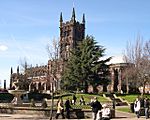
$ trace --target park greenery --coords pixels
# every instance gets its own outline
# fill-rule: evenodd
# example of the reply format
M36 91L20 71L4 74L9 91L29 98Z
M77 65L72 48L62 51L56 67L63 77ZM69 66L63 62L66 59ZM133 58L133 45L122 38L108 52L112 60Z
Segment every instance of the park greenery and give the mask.
M141 97L145 98L146 97L150 99L150 95L148 94L140 95L142 94L126 94L124 95L118 95L119 98L120 96L123 100L127 100L129 104L130 103L133 103L136 99L137 97Z
M52 92L51 96L47 97L46 96L48 95L39 95L33 94L29 95L29 98L31 103L31 107L35 107L35 102L37 98L41 98L40 101L42 101L42 107L46 109L47 105L45 101L41 100L45 98L51 99L51 115L50 115L52 118L53 109L56 109L56 105L53 103L56 101L60 98L62 98L65 102L68 97L71 101L74 94L77 98L77 104L75 105L71 105L73 109L91 109L90 105L88 104L90 103L92 98L97 97L97 98L102 104L105 103L112 103L112 101L111 101L99 94L98 90L97 92L97 87L100 85L104 86L103 87L103 93L108 91L106 86L110 84L110 80L109 65L106 63L110 61L111 57L104 59L103 58L105 55L105 51L106 49L102 46L97 44L97 43L93 36L87 36L81 41L80 41L76 47L70 51L70 55L68 59L65 64L64 70L62 74L61 83L61 88L62 94L57 91L52 91ZM126 85L126 92L127 94L119 95L118 96L125 100L129 103L133 103L135 100L140 94L132 94L128 94L132 88L134 87L135 89L134 93L136 93L140 86L144 87L143 88L143 93L145 93L145 86L150 83L149 79L150 77L150 41L148 41L142 46L140 40L139 42L139 38L134 46L128 46L127 49L126 53L124 55L125 62L129 65L125 70L122 76L122 77L125 81ZM51 73L57 81L60 78L57 78L57 72L59 65L59 44L54 40L53 44L54 48L54 50L52 53L48 46L50 60L53 64L53 68ZM117 110L125 112L131 112L129 106L125 107L117 108ZM25 83L25 77L20 75L19 77L26 86L22 86L21 88L27 89L28 83ZM86 104L82 105L81 106L79 102L81 95L84 99ZM91 93L95 93L93 94L88 94L88 86L92 86L94 91ZM7 95L9 97L7 97L10 103L12 97ZM6 95L1 95L1 98L6 98ZM8 100L6 99L1 99L2 102ZM66 93L63 91L68 91L72 93ZM150 95L145 95L149 98L150 98ZM56 90L58 90L57 87ZM50 54L53 53L55 54Z
M78 104L81 96L84 98L85 102L86 103L90 103L91 102L91 98L92 100L94 97L98 97L96 98L102 103L109 102L109 100L108 100L101 95L96 94L98 95L94 94L96 95L92 94L76 94L77 100L77 102ZM64 102L68 97L71 101L72 97L73 94L69 96L64 96L63 98Z
M93 93L97 93L97 86L102 85L103 87L103 91L105 92L107 91L107 87L110 83L110 77L109 66L107 63L112 58L110 57L104 60L103 58L105 55L105 51L106 49L102 46L97 44L97 43L93 36L87 36L81 41L80 41L76 48L70 50L70 54L68 60L65 61L65 66L62 74L62 78L57 77L58 75L58 71L57 71L60 66L59 62L59 46L59 41L55 40L53 40L53 46L49 46L47 49L49 54L50 60L53 64L53 68L51 73L54 77L57 82L61 79L61 90L76 91L82 91L86 93L87 91L88 86L92 85L94 89ZM134 44L128 43L124 55L124 61L129 64L128 65L124 70L122 74L122 78L124 81L123 91L127 93L138 93L139 91L139 87L143 87L143 92L141 93L145 93L145 88L150 82L150 49L150 40L145 42L142 41L142 37L138 37L135 43ZM23 86L24 89L28 89L28 87L29 83L26 82L27 80L21 76L19 78L23 80L25 86ZM22 65L26 67L26 64ZM53 48L55 50L50 50ZM27 74L25 77L28 76ZM55 89L58 90L58 88Z
M64 88L66 90L71 90L76 91L77 89L82 90L86 93L87 91L87 87L92 84L93 88L96 88L98 85L103 85L104 88L108 85L109 81L110 81L108 76L109 74L109 67L106 63L111 59L110 57L104 60L102 60L102 56L103 58L105 54L105 49L103 46L97 45L97 43L94 38L95 37L90 36L86 36L86 38L78 44L78 46L74 49L70 51L71 53L71 54L66 64L64 72L62 78L62 88ZM95 90L97 89L93 89Z

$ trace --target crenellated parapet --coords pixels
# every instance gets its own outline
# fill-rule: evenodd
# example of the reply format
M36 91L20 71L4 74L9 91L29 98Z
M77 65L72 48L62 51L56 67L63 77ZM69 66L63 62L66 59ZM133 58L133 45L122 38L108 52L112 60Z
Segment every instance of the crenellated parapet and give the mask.
M25 73L28 77L42 76L46 76L47 74L47 69L48 71L47 66L48 65L42 65L44 66L40 66L30 67L26 68Z
M62 14L61 12L60 19L60 44L59 42L60 46L60 58L63 60L67 60L70 55L70 50L76 47L78 43L78 42L83 40L85 36L85 15L83 15L83 19L82 22L77 21L76 18L75 13L75 9L73 8L71 20L66 22L63 22L63 19Z

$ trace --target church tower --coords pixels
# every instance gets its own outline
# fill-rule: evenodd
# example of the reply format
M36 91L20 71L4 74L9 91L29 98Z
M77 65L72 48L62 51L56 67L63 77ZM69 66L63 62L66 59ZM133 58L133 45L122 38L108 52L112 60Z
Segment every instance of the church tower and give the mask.
M85 15L83 14L82 22L81 23L77 21L76 20L75 9L73 8L71 20L66 22L63 22L63 17L61 12L60 17L60 59L64 61L66 61L70 55L70 50L76 47L78 43L79 42L83 40L85 36Z

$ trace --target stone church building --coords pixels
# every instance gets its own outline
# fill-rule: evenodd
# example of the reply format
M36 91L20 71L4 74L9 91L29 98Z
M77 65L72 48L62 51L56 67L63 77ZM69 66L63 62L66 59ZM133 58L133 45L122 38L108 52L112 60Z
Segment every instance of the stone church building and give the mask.
M52 60L48 60L48 64L44 66L39 66L31 67L33 66L28 67L26 64L25 67L24 75L25 79L29 82L25 82L28 84L27 90L32 91L33 89L33 91L37 90L43 92L51 92L53 89L53 91L60 90L60 86L61 74L64 68L65 64L65 63L70 55L70 53L69 51L77 46L77 43L84 39L85 35L85 16L83 13L82 21L80 22L76 20L76 17L75 10L73 7L72 15L70 20L66 22L63 21L63 16L61 12L60 17L59 24L60 34L60 38L59 43L60 51L59 55L60 57L57 61ZM111 83L112 84L108 85L108 90L113 92L116 91L120 92L124 83L122 77L122 73L125 68L128 65L125 63L121 63L119 64L111 64L110 67L110 73ZM17 68L17 73L13 73L13 71L11 67L10 85L10 89L16 87L14 83L17 81L19 81L22 75L23 74L19 73L19 68ZM53 74L54 70L54 66L57 66L55 73L56 74Z

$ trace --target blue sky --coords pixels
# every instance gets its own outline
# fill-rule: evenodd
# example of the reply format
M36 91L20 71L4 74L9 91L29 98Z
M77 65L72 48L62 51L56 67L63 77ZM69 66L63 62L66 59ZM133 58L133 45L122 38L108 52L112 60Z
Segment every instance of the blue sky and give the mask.
M3 86L3 80L6 79L7 81L7 85L9 84L10 68L13 67L15 73L18 65L20 65L22 60L26 59L28 63L34 65L38 64L40 65L47 64L48 59L48 55L46 49L47 44L51 42L55 37L57 39L59 36L59 22L60 12L62 12L64 21L70 20L73 6L75 7L76 17L77 21L81 21L83 12L85 13L86 23L86 34L94 36L99 45L103 45L106 49L106 56L121 56L126 46L127 41L131 41L134 42L138 34L142 35L144 40L148 40L150 37L150 0L0 0L0 74L1 86Z

